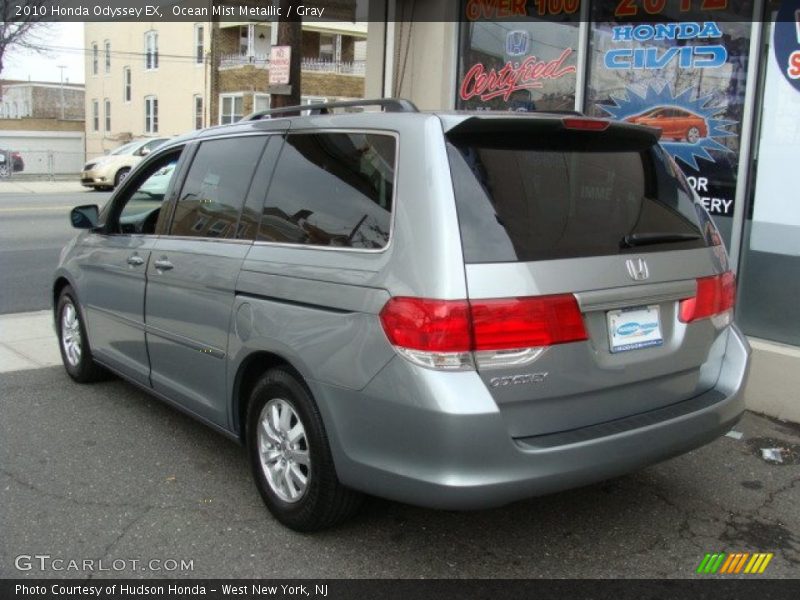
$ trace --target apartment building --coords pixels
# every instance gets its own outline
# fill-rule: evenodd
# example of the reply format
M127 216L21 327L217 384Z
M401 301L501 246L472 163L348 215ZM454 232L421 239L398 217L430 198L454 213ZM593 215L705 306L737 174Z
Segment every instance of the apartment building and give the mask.
M268 80L270 47L277 42L277 25L270 23L224 22L84 23L86 55L86 159L100 155L132 139L169 136L212 125L234 122L250 112L269 108ZM365 70L367 23L322 23L303 26L302 94L304 102L363 97Z

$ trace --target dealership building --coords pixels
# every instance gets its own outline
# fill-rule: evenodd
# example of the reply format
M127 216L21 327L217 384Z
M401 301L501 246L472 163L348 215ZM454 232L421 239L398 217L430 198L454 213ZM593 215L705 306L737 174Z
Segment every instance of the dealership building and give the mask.
M800 422L800 194L797 176L800 161L800 0L736 2L729 0L496 0L431 0L371 0L369 10L366 97L399 96L411 99L422 109L529 110L579 111L588 115L650 125L662 129L661 141L682 169L715 220L730 253L738 279L737 320L755 348L748 397L749 408Z

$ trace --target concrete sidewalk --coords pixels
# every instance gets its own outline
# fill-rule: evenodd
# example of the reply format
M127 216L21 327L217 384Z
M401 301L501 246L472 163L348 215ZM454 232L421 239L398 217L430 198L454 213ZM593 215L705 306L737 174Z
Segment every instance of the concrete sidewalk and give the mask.
M46 310L34 312L0 315L0 373L29 369L36 369L61 364L60 352L53 324L52 311Z
M68 181L40 181L18 180L9 180L0 180L0 197L4 194L45 194L64 193L91 192L91 189L83 187L77 179Z

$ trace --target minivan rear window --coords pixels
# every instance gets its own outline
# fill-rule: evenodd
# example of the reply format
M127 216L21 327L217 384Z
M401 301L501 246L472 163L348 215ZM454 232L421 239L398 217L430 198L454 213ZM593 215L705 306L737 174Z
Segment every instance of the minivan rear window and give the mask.
M497 135L484 133L458 136L448 142L448 152L466 263L520 262L697 248L708 245L707 216L694 202L691 191L673 163L659 146L640 147L622 144L592 144L583 135L571 143L565 135L556 144L553 139L536 144L535 135Z

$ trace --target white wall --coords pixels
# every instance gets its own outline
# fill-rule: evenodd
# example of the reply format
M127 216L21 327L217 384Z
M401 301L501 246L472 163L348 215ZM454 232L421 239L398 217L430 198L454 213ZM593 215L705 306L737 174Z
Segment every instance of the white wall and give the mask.
M19 152L25 164L23 174L51 174L66 174L79 173L85 161L84 144L84 134L80 132L17 131L0 131L0 148Z

